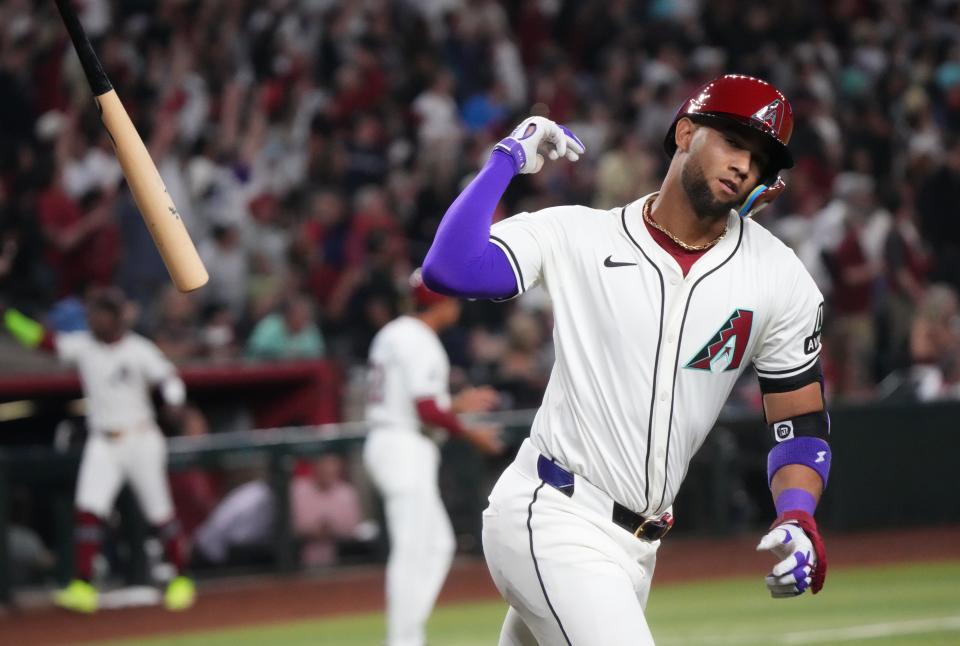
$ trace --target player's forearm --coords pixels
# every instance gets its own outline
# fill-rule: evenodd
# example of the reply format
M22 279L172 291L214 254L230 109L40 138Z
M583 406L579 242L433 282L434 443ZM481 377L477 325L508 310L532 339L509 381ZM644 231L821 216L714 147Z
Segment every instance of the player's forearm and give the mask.
M419 418L424 424L443 428L449 433L454 436L460 436L465 435L466 431L455 414L452 411L440 409L435 400L431 398L427 399L421 399L416 401L416 407Z
M764 394L763 402L765 414L770 421L770 429L773 446L768 456L768 481L778 517L789 511L804 511L812 516L828 480L831 455L829 443L830 422L828 414L825 410L821 386L818 381L788 392L769 392Z
M768 481L779 518L789 511L798 510L813 515L821 495L827 484L831 462L831 452L829 442L829 417L823 410L772 424L773 432L777 442L768 455ZM781 435L788 435L785 439L780 439Z
M791 510L801 510L813 515L823 491L823 482L819 474L814 470L803 465L794 464L781 467L773 477L770 488L778 517Z
M452 204L444 216L423 265L423 278L426 285L432 290L449 295L471 298L506 298L516 293L516 278L504 252L490 241L490 229L495 209L516 171L512 158L504 152L495 151L482 170Z

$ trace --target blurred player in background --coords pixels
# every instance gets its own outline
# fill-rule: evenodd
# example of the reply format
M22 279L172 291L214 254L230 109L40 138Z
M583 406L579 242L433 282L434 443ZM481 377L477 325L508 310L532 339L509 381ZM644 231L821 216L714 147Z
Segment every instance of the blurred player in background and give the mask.
M375 486L383 497L390 540L390 553L386 571L387 646L422 646L425 642L425 625L449 569L455 549L455 537L438 488L440 452L436 443L422 432L424 427L440 427L450 435L462 437L487 455L503 451L498 428L486 425L463 426L455 414L491 410L498 398L490 387L468 388L452 398L449 392L450 362L437 334L458 322L462 307L457 300L433 292L423 285L418 269L410 280L417 314L401 316L384 326L372 340L369 359L368 401L365 414L371 430L364 448L364 463Z
M56 604L73 611L91 613L98 609L98 594L92 583L93 561L101 547L105 522L124 483L129 483L149 523L153 526L164 545L166 557L178 574L166 586L164 602L169 610L184 610L195 602L195 584L183 574L184 552L182 531L174 513L166 471L167 453L163 434L157 426L150 391L157 387L166 406L165 414L176 421L185 403L185 387L174 367L151 341L127 329L128 303L120 290L108 287L91 293L87 305L89 331L54 333L13 308L4 311L4 322L10 333L24 345L54 351L62 362L74 365L78 371L87 408L88 436L79 471L75 500L75 580L54 595Z

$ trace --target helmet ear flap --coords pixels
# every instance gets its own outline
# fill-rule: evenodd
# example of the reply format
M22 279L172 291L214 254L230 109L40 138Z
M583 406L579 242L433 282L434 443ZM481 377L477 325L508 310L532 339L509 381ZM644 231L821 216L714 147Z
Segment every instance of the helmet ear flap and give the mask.
M781 177L777 176L772 182L759 184L747 197L741 206L739 207L738 212L741 218L748 218L752 217L772 202L785 189L786 185L784 181Z

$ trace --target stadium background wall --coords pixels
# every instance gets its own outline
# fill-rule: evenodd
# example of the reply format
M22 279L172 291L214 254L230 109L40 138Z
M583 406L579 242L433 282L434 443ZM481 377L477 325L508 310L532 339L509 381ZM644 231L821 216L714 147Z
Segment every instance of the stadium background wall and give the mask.
M832 411L834 460L844 468L835 470L819 514L826 532L892 528L960 522L960 503L953 487L942 484L956 466L955 456L960 452L960 436L954 428L960 413L959 403L873 405L839 407ZM761 421L752 415L724 415L695 459L675 507L678 520L674 535L731 534L758 527L772 515L764 477L766 445ZM348 452L361 446L364 430L357 424L329 424L318 435L316 426L275 429L267 437L259 431L220 434L203 440L173 438L170 443L170 470L220 467L227 463L263 461L279 504L270 569L281 573L296 570L296 546L291 530L286 495L295 459L334 450ZM57 571L65 581L71 565L71 494L80 452L58 453L46 448L8 448L0 453L0 527L5 526L13 487L24 484L53 511L58 563ZM509 456L487 463L456 440L445 445L444 491L456 493L446 501L462 547L479 550L479 519L487 491ZM143 582L148 577L142 548L145 524L132 500L121 500L121 540L127 545L127 582ZM0 600L9 600L11 593L5 535L0 532ZM528 431L531 412L510 414L509 437L515 448Z

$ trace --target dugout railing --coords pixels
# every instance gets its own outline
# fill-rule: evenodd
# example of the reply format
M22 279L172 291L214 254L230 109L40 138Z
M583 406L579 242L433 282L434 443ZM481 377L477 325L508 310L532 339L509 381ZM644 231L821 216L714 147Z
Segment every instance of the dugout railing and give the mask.
M827 532L960 522L960 498L956 481L957 457L960 453L960 402L929 404L874 404L831 408L833 461L831 480L817 515ZM717 535L757 528L769 522L773 512L766 486L765 467L768 445L762 424L755 412L726 412L696 455L674 508L678 521L673 536L688 534ZM197 438L170 438L169 469L216 468L229 461L258 460L266 463L267 477L277 501L271 568L280 574L297 570L296 546L289 517L288 488L295 460L328 452L357 450L366 434L361 422L216 434ZM79 450L63 454L48 448L31 447L0 451L0 529L7 529L13 486L28 486L33 496L52 496L57 560L56 577L64 581L71 569L72 491L80 456ZM479 545L480 515L490 486L511 456L486 461L460 442L448 442L444 448L444 470L441 477L447 505L459 534L474 537L474 546ZM534 411L516 411L492 415L489 420L503 424L509 445L516 448L528 431ZM0 600L10 601L11 592L6 531L0 531ZM137 513L123 513L128 544L141 546L147 529ZM141 549L133 549L131 568L147 572Z
M196 437L173 437L168 440L168 468L172 472L194 469L219 469L227 463L233 468L245 464L265 464L267 477L276 502L274 534L271 548L274 571L282 573L297 569L296 546L290 522L289 487L296 459L314 457L330 451L345 452L360 447L366 434L366 425L358 422L339 423L222 433ZM12 598L7 528L9 524L12 489L17 485L29 487L34 496L51 496L56 544L52 546L56 557L55 576L61 584L67 581L72 570L72 493L81 455L80 447L63 453L47 447L23 447L0 450L0 593L0 601L7 602ZM147 577L146 560L142 548L147 528L129 492L124 490L117 504L123 518L123 538L131 555L129 566L132 572L128 578L135 582L143 582ZM519 444L529 427L534 411L510 411L484 416L485 420L503 425L508 445ZM449 442L448 450L458 455L453 460L461 467L470 462L467 473L478 473L479 458ZM461 497L478 500L478 485ZM474 479L469 478L457 485L462 488Z

